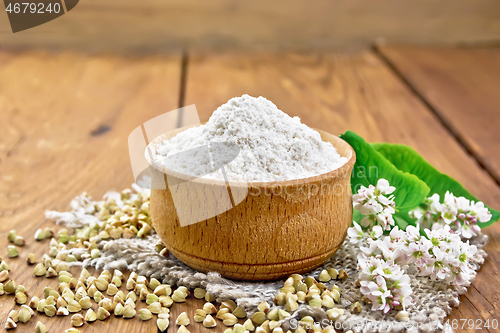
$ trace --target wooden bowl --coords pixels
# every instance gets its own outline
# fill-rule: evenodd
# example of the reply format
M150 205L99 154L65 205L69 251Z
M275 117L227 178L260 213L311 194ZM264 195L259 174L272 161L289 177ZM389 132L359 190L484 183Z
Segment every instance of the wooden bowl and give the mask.
M190 267L203 272L215 271L228 278L246 280L274 280L296 273L304 273L320 266L334 254L343 242L352 220L352 204L350 178L355 159L355 153L349 144L334 135L318 130L324 141L332 143L340 155L349 159L346 164L335 170L321 175L303 179L278 182L256 182L244 183L230 182L229 186L222 180L189 177L154 163L147 157L154 170L152 177L169 185L151 190L151 212L153 224L156 231L170 252ZM187 226L181 226L169 184L180 184L190 180L190 190L183 202L179 202L177 189L173 189L176 203L191 205L189 213L206 212L205 200L200 198L200 193L210 193L208 201L222 197L224 193L243 193L247 191L247 195L239 198L234 207L217 215ZM180 128L160 136L169 139L187 128ZM152 141L148 147L154 150L161 137Z

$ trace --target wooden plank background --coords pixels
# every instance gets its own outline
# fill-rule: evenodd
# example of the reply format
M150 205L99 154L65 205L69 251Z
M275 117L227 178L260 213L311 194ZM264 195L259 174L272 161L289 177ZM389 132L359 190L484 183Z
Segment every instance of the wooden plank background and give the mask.
M183 48L225 48L229 47L248 48L290 48L294 49L331 48L342 46L365 46L380 38L392 43L452 44L461 43L498 43L500 39L500 6L497 0L470 1L466 0L429 0L411 1L389 0L367 1L337 0L283 0L271 1L261 0L245 1L223 0L204 1L200 0L138 0L86 0L80 2L74 9L57 19L36 28L12 34L6 15L0 14L0 47L32 47L93 52L166 52Z
M354 130L370 141L398 142L411 145L439 169L453 176L477 196L494 207L500 208L500 187L458 141L426 103L425 96L419 96L374 52L366 50L357 53L326 52L289 53L277 52L243 53L190 53L182 67L181 56L151 57L86 56L71 53L23 52L0 52L0 117L6 130L0 132L0 245L0 253L5 259L6 233L14 228L29 241L18 259L6 259L12 269L12 276L18 282L26 286L30 295L40 295L47 283L55 287L55 280L33 279L23 260L30 251L40 255L48 251L47 241L41 246L32 239L36 228L53 224L43 219L45 209L65 210L73 197L85 191L98 198L109 189L127 188L133 180L129 165L127 145L128 134L142 122L178 107L181 95L185 97L184 105L196 104L203 121L207 120L212 111L232 97L245 93L265 96L290 115L297 115L308 125L338 134L348 129ZM462 303L448 318L499 319L500 292L493 286L499 283L500 255L500 223L485 230L492 240L486 249L490 255L469 292L461 298ZM85 324L81 331L96 332L104 329L155 332L155 322L141 323L137 318L130 320L111 318L106 323ZM38 316L17 330L32 330L38 319L46 323L50 332L60 332L69 327L69 318L49 318ZM186 303L172 306L172 322L181 311L187 311L190 318L203 302L191 299ZM13 296L1 296L0 301L0 322L2 330L8 312L14 307ZM208 332L199 324L192 323L188 328L193 332ZM210 331L222 332L224 328L219 321L217 328ZM187 85L181 86L181 71ZM177 332L173 323L168 332Z
M491 48L483 49L462 49L442 47L432 47L388 46L379 48L381 52L407 80L418 93L433 106L434 111L449 127L452 132L484 166L500 184L500 120L500 66L500 49Z
M439 120L382 61L370 51L353 54L329 53L296 54L282 53L275 54L263 53L259 55L238 53L193 55L189 63L186 97L186 104L196 104L203 121L207 119L213 110L228 99L245 93L256 95L262 94L291 115L300 117L306 124L338 134L352 128L369 141L393 142L407 144L413 147L435 166L455 178L481 199L495 207L499 207L500 190L493 180L442 125ZM487 250L490 256L469 293L462 297L462 305L451 314L450 319L478 318L478 312L486 320L500 317L499 309L500 291L489 287L492 281L499 281L499 260L500 224L486 230L492 238Z
M46 209L67 210L70 199L86 191L98 199L107 191L128 188L133 181L128 154L127 137L135 127L159 114L178 108L179 85L181 57L177 56L167 57L124 58L108 56L92 57L66 53L54 54L43 52L18 53L14 54L1 52L0 57L0 104L2 121L8 131L0 131L0 256L5 259L11 267L13 280L27 288L29 296L43 296L44 286L57 287L58 280L32 277L34 267L28 267L24 261L29 252L34 252L40 260L43 253L48 253L48 240L41 243L33 241L34 231L43 226L50 226L56 229L54 223L44 220L44 213ZM157 331L153 322L142 326L137 317L128 321L111 317L107 322L97 322L84 328L86 332L98 332L103 330L124 331L131 328L152 333ZM37 320L41 320L51 332L62 332L71 326L70 317L49 318L39 314L27 324L19 326L16 331L33 333ZM16 259L6 259L7 234L10 229L14 229L27 240L27 245L20 249L20 257ZM4 295L0 299L0 330L5 331L4 326L8 314L14 307L13 296Z

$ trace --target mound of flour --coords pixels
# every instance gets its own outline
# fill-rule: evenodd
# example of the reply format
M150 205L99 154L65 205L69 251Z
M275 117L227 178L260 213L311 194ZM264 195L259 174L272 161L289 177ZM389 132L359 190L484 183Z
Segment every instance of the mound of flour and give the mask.
M337 151L330 143L322 141L320 134L302 123L298 117L291 117L277 108L275 104L263 97L256 98L247 95L231 99L216 110L206 124L185 130L169 140L163 140L155 147L155 161L182 173L207 178L224 179L221 168L212 172L213 161L210 157L212 152L210 142L221 142L239 146L239 152L234 160L224 166L228 181L279 181L305 178L325 173L338 168L347 162L346 158L340 156Z

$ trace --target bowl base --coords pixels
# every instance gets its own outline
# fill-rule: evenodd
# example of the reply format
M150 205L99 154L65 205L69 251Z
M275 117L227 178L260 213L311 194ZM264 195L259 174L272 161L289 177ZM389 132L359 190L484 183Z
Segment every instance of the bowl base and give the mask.
M318 267L328 260L338 250L340 246L326 252L309 258L288 262L272 264L244 264L219 262L206 259L191 255L178 250L167 247L170 252L177 258L192 268L205 273L211 271L219 272L223 277L236 280L259 281L276 280L287 277L294 273L301 274L312 270Z

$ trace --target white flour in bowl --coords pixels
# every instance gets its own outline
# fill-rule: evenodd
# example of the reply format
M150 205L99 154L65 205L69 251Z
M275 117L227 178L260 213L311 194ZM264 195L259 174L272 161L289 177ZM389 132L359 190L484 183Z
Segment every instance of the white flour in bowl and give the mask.
M231 99L216 110L206 124L185 130L169 140L163 140L156 146L155 161L177 171L194 176L216 179L224 179L222 171L214 162L213 156L217 153L210 143L222 142L236 148L237 157L224 167L228 181L264 182L269 181L280 181L305 178L329 172L342 166L348 161L345 157L341 157L331 143L322 141L320 134L302 123L298 117L291 117L277 108L275 104L263 97L255 98L247 95ZM234 150L229 149L229 156Z

